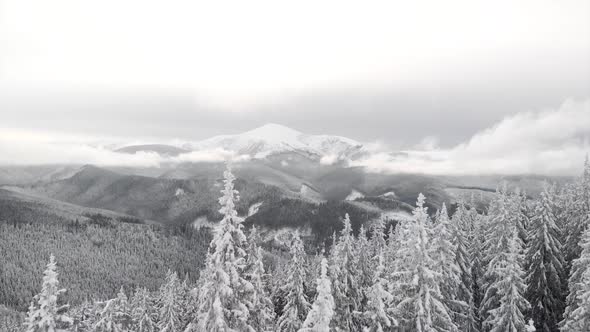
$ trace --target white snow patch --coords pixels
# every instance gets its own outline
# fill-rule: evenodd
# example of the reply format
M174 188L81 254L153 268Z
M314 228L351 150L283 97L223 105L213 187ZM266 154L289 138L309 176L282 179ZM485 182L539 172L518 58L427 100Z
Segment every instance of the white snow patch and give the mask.
M349 195L344 199L348 201L353 201L359 198L362 198L366 196L362 193L354 189L353 189Z
M321 157L320 162L320 164L325 165L332 165L336 163L339 159L339 158L337 155L333 154L328 154L330 155L325 155Z
M413 221L414 217L410 214L404 211L386 211L382 213L380 218L383 220L387 220L408 221Z
M217 225L214 223L210 222L206 216L201 216L199 217L193 221L191 225L196 229L199 229L203 227L208 227L213 228Z
M391 198L395 198L397 197L395 193L393 192L395 191L390 191L385 193L379 196L382 196L380 197Z
M322 201L322 199L321 194L316 191L307 185L306 184L302 184L300 189L300 193L301 197L314 201Z
M260 207L263 203L264 202L259 202L250 206L248 212L247 217L249 217L257 213L258 212Z

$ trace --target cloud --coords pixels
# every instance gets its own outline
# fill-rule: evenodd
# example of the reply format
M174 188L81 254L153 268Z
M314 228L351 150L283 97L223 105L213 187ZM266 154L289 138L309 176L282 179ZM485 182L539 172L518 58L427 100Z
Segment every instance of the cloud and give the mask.
M410 150L395 154L385 152L373 153L364 158L349 163L353 166L362 166L372 172L444 174L448 175L471 174L526 174L573 175L579 172L585 155L590 151L590 100L580 101L568 100L557 109L540 112L523 112L505 118L495 125L476 134L469 140L450 149L433 149Z
M495 125L477 133L468 140L451 148L445 149L437 147L435 138L429 136L419 145L411 149L394 152L382 143L366 144L365 156L348 162L349 166L360 166L371 172L398 173L419 173L439 175L486 174L524 174L571 175L579 174L584 157L590 150L590 99L583 101L568 100L556 109L537 112L524 112L506 117ZM0 129L0 165L81 164L91 164L106 166L157 167L163 164L196 162L247 161L251 156L238 154L234 152L218 148L195 151L172 157L148 152L140 152L133 154L116 153L112 150L120 145L117 141L132 142L128 139L91 137L7 129ZM321 158L320 164L329 165L342 161L339 155L326 155ZM134 139L134 144L146 143ZM183 141L178 140L172 145L179 145Z
M339 156L334 154L329 154L321 157L320 162L320 164L325 165L332 165L339 161Z
M186 153L184 153L172 158L170 158L166 161L173 163L186 162L216 162L232 160L232 161L237 162L247 161L252 158L248 155L239 155L231 151L223 149L213 149L209 150L205 150L193 151Z
M113 139L103 139L95 137L75 136L9 129L1 129L0 134L0 165L33 165L56 164L90 164L102 166L154 167L158 167L163 164L191 162L218 162L230 160L238 162L249 160L249 155L238 155L230 151L218 149L194 151L178 155L173 157L163 156L153 152L138 152L131 154L114 152L112 148L119 146ZM135 141L139 144L143 143Z
M114 0L92 1L58 0L2 0L0 4L0 39L3 46L1 58L4 79L10 84L38 85L45 87L109 86L132 91L140 87L191 90L198 96L217 104L241 105L310 90L339 85L389 84L392 80L405 88L418 79L430 85L440 77L441 68L449 68L449 84L474 68L476 76L481 77L480 67L486 66L495 71L507 72L506 57L510 56L511 68L529 67L549 51L562 56L582 55L576 64L582 65L588 56L588 1L521 0L518 7L508 0L495 1L492 5L466 0L436 1L378 1L368 4L363 1L297 1L288 3L266 0L227 3L211 1ZM559 70L552 64L533 68L553 72ZM525 57L525 62L515 61L519 56Z

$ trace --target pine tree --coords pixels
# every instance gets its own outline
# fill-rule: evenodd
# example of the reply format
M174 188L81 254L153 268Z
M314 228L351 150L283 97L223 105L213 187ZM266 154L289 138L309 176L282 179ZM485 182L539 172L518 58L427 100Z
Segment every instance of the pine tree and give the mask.
M255 226L252 226L249 236L248 259L246 276L253 286L252 299L251 298L252 308L249 323L256 331L267 331L271 329L274 318L274 311L273 304L266 291L264 279L266 274L263 262L262 249L256 244L260 241Z
M148 291L146 288L138 288L132 298L131 305L131 318L133 322L133 326L132 331L137 332L156 332L156 316L153 304Z
M359 254L357 259L358 263L357 269L358 271L358 285L360 292L359 308L361 308L365 301L365 295L367 290L371 285L375 266L374 261L374 256L373 245L368 240L364 225L361 225L355 246L355 251Z
M334 290L334 298L336 306L334 324L336 329L347 331L354 331L360 329L360 324L356 318L354 313L359 310L362 293L358 283L358 258L355 251L355 242L353 234L349 215L347 213L343 221L343 228L337 243L332 252L332 275Z
M26 332L50 332L63 331L73 323L73 320L64 314L70 306L66 305L62 306L58 305L58 297L65 292L65 289L59 289L59 282L57 278L58 274L56 271L55 257L51 253L49 262L44 272L42 287L41 291L34 299L29 308L25 324Z
M368 332L381 332L394 326L398 325L397 320L393 317L394 313L394 308L392 307L393 297L386 289L387 281L383 276L384 272L383 257L380 253L377 258L378 264L375 271L372 285L368 291L367 294L368 299L366 309L363 313L364 322L363 323L364 326L363 331Z
M385 238L385 224L382 218L378 218L371 228L372 232L371 231L370 245L372 250L372 254L375 259L377 263L379 255L384 255L387 245Z
M224 189L220 192L224 195L219 199L221 206L220 212L223 217L216 229L210 245L205 267L202 288L199 295L199 312L197 322L193 321L189 326L187 330L194 330L197 326L199 331L223 332L235 330L244 331L254 331L248 323L251 304L248 301L249 295L253 288L252 284L245 279L244 272L246 265L246 255L247 239L243 232L242 218L238 216L235 207L235 203L239 198L238 193L234 188L235 177L228 168L224 173Z
M566 306L562 322L560 323L562 330L570 327L571 322L576 321L576 318L572 316L574 311L579 307L579 299L582 288L583 275L586 268L590 263L590 235L586 238L590 223L590 163L587 155L586 158L582 177L577 184L568 188L567 197L564 199L572 203L566 206L564 213L567 221L565 225L564 255L566 262L566 272L569 276L568 283L569 292L566 299ZM589 246L588 250L585 246Z
M498 191L495 200L490 203L490 210L485 227L486 237L484 248L484 264L486 268L483 278L484 296L480 308L480 314L483 320L483 326L486 331L492 328L492 319L491 310L499 307L501 295L497 287L503 276L500 272L508 259L510 248L510 244L517 229L515 222L515 217L514 206L512 199L508 194L504 185L503 189ZM520 242L520 236L515 240Z
M182 312L182 300L180 292L181 288L176 272L168 271L165 280L165 282L161 287L159 292L158 319L157 327L159 332L169 332L180 331L182 326L181 314Z
M130 319L129 308L126 296L122 287L116 298L97 304L102 307L98 312L98 320L94 326L94 331L99 332L127 332Z
M516 230L509 241L509 250L506 256L506 260L496 265L497 272L500 277L495 283L494 287L497 291L499 298L499 307L490 310L490 320L491 332L520 332L526 330L526 322L524 317L524 313L530 306L524 296L526 286L523 279L524 273L520 265L521 255L521 241Z
M574 273L570 269L574 260L580 257L582 249L580 245L582 235L590 222L590 161L586 155L582 177L574 184L568 186L566 201L568 203L564 212L566 221L564 232L564 257L567 263L566 270L570 275Z
M526 193L517 188L512 198L515 205L514 209L515 215L515 223L518 233L520 239L523 244L526 245L528 241L528 229L530 221L530 212L527 204L526 203Z
M431 231L428 227L429 219L426 206L424 207L425 197L419 193L416 207L413 212L413 220L401 222L398 226L400 228L398 233L399 249L396 253L394 263L395 267L392 276L392 292L401 329L420 332L433 331L458 331L450 316L447 308L442 301L440 286L442 279L441 273L437 271L430 242L432 238Z
M567 331L576 332L581 332L590 331L590 268L586 268L586 269L582 278L581 288L578 294L578 300L579 306L571 313L572 321L569 325ZM564 328L562 331L566 331Z
M486 241L486 235L484 231L484 219L476 210L474 201L472 197L466 223L469 242L468 254L471 258L472 294L473 300L472 309L475 320L475 330L481 330L481 318L479 311L484 295L484 261L483 252L484 244Z
M459 281L456 293L456 299L466 304L461 311L457 313L456 321L460 331L473 332L477 332L481 329L478 321L477 310L473 295L473 289L474 285L472 264L473 264L469 250L470 241L469 238L471 217L464 204L460 203L451 221L450 227L451 231L451 241L455 247L455 262L459 270Z
M441 275L440 289L443 302L448 309L451 316L455 322L461 321L465 319L468 312L468 304L458 299L458 293L461 281L461 271L456 262L457 248L452 242L452 229L445 204L444 202L437 216L435 224L433 228L432 245L433 258L437 272Z
M590 227L585 232L582 238L581 245L582 250L581 255L578 259L574 260L572 267L572 273L570 276L568 285L569 291L567 298L567 306L564 314L564 318L560 325L561 331L586 331L577 328L582 325L581 320L585 319L585 311L580 311L585 309L581 309L583 300L586 299L584 294L587 292L588 285L590 285L590 279L585 279L590 272Z
M306 277L304 257L305 251L297 230L294 234L290 250L292 258L288 270L287 278L284 285L281 289L285 296L286 303L280 316L277 323L277 332L294 332L299 331L310 309L310 305L305 292L305 286L304 281Z
M334 301L331 289L331 282L327 275L327 261L324 257L321 262L321 274L317 281L317 295L312 307L307 316L300 331L301 332L330 332L330 325L334 312Z
M550 332L557 331L564 307L562 296L562 284L564 259L562 255L560 239L560 231L555 222L555 217L553 211L553 202L549 193L546 188L541 194L535 210L535 214L530 226L528 247L526 259L527 265L527 281L528 285L526 298L532 305L530 316L535 322L537 331Z

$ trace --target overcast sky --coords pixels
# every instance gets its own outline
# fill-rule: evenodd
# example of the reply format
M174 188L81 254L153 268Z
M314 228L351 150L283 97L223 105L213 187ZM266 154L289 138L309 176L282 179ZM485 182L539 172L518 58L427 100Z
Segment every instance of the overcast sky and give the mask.
M410 148L425 140L451 149L511 116L525 112L537 113L560 109L568 99L583 102L590 99L590 2L586 0L460 1L284 1L76 0L0 0L0 129L53 132L104 137L132 137L155 141L176 138L195 140L214 135L244 131L269 122L280 123L304 132L342 135L365 142L380 141L394 148Z

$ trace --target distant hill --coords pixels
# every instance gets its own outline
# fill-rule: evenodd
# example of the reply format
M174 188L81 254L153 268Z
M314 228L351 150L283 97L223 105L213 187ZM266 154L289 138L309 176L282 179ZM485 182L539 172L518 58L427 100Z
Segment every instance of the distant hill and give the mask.
M154 152L164 156L176 156L180 154L186 153L191 151L170 145L156 144L149 144L147 145L136 145L128 146L115 150L115 152L134 154L138 152Z
M86 166L70 178L48 183L31 185L22 189L28 193L48 197L82 206L105 209L127 214L143 219L154 220L164 224L169 223L178 223L182 224L193 221L200 216L205 216L212 220L218 218L218 198L221 190L220 171L216 177L212 177L196 179L172 179L123 174L93 166ZM246 214L251 204L275 197L279 198L285 195L277 188L265 185L261 183L251 183L244 180L237 180L236 187L240 192L241 199L236 207L241 214Z
M29 184L37 182L46 182L53 181L70 177L80 169L80 165L49 165L27 166L0 166L0 185L18 185Z
M139 219L129 215L108 210L80 206L50 198L32 195L18 190L18 188L11 189L0 189L0 221L18 224L19 223L43 223L48 222L53 223L57 222L78 220L84 222L94 218L99 215L103 216L116 222L147 223L153 223L153 221Z

